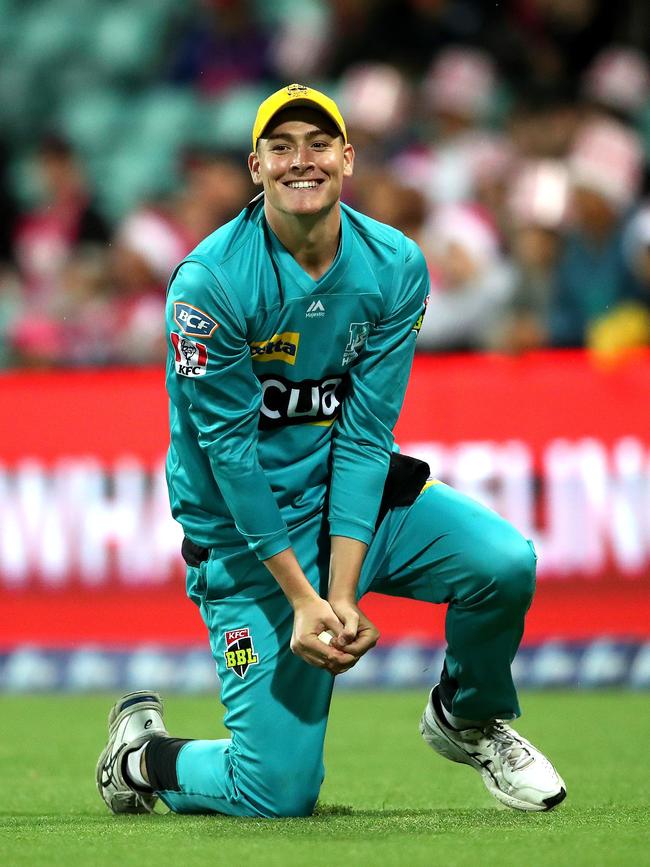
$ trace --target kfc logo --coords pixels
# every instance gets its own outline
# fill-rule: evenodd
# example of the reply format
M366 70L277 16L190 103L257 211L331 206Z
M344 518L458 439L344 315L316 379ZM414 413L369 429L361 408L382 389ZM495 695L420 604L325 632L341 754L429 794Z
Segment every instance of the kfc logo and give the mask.
M196 377L203 376L207 370L208 353L205 344L192 341L176 333L171 333L171 339L175 354L175 365L177 374L189 377Z

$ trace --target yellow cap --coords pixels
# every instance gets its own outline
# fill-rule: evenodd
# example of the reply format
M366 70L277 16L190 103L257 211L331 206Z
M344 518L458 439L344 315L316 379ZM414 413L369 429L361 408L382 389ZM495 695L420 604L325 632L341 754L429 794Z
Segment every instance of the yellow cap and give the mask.
M283 109L295 105L307 105L322 111L330 118L341 133L345 142L347 143L347 134L344 120L336 104L331 98L316 90L304 85L294 83L279 90L263 101L259 107L253 127L252 136L253 151L255 150L259 139L274 115Z

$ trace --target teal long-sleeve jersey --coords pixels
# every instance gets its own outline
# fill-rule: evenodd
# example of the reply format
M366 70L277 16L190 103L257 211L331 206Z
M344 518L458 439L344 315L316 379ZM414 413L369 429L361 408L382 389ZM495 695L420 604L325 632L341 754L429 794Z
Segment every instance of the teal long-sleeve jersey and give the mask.
M245 544L263 560L290 546L288 530L328 506L330 533L369 542L373 534L393 443L393 430L402 404L428 292L428 271L418 246L398 231L341 205L341 241L333 264L318 281L311 278L273 234L264 216L263 200L254 200L239 216L203 240L175 270L169 286L166 315L169 346L166 377L170 403L171 439L166 468L172 512L189 538L200 546L230 548Z

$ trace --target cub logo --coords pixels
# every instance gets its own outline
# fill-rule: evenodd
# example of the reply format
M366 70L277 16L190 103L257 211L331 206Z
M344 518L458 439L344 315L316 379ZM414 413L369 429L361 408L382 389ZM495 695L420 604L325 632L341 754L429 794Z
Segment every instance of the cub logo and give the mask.
M225 640L226 649L224 653L227 669L233 671L239 678L244 679L249 667L259 663L259 658L254 649L252 639L249 628L240 628L232 630L226 631L224 636Z
M260 429L265 430L291 425L308 423L331 424L337 417L349 385L348 375L327 377L322 380L313 380L291 381L277 374L265 376L258 376L262 389L262 398L258 425Z
M268 340L260 342L252 342L250 345L252 360L256 362L263 362L276 360L285 362L292 365L295 364L299 344L300 334L296 332L283 332L285 333L276 334Z
M190 336L209 338L219 326L217 322L202 311L187 303L183 302L174 302L174 319L177 324L184 333Z
M192 341L176 333L171 333L171 340L174 347L175 357L175 366L177 374L189 377L197 377L205 375L207 370L208 354L206 346L204 344Z
M349 364L358 357L369 335L371 325L370 321L361 323L350 323L349 338L343 355L342 362L344 366Z

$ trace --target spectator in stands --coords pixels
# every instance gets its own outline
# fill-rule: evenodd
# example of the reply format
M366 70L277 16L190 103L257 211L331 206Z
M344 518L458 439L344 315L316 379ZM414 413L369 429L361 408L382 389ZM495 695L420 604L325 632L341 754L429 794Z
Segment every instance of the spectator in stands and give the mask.
M418 190L403 185L396 177L386 170L375 169L369 172L361 172L361 177L354 187L354 202L357 209L373 218L390 224L420 245L424 244L424 231L428 213L426 199Z
M22 293L22 288L16 272L12 269L0 263L0 368L15 366L20 363L20 359L17 355L13 343L13 334L17 322L22 318L24 301Z
M12 306L11 320L5 327L7 363L42 367L70 363L78 355L74 325L87 300L85 295L76 297L68 281L72 265L81 249L89 250L91 256L104 257L103 251L110 237L110 229L98 209L79 160L71 145L60 137L48 137L40 144L35 163L42 192L42 201L36 208L19 218L13 241L13 250L19 271L20 285L14 287L14 298L20 300ZM82 352L78 359L86 360Z
M496 344L501 350L517 353L546 346L549 341L549 317L555 293L556 271L562 248L562 235L568 203L568 174L565 164L559 161L540 160L524 163L511 180L508 196L510 251L514 265L514 281L513 292L498 328L499 333Z
M38 304L41 310L56 302L57 293L62 290L60 283L61 271L76 245L84 243L106 244L110 237L110 229L95 204L93 195L78 157L69 142L57 137L49 137L41 145L38 152L36 166L42 191L42 200L39 206L22 217L18 222L14 239L14 253L31 305Z
M330 51L337 41L338 34L334 31L333 4L300 0L286 1L281 4L268 4L269 11L273 10L274 18L269 55L272 66L278 79L286 81L307 81L323 77L328 64Z
M113 330L114 307L109 288L108 247L87 244L76 247L69 255L61 270L60 279L65 291L58 293L49 310L43 311L35 307L28 307L10 330L10 337L13 362L32 367L49 367L106 364L112 362L111 345Z
M201 0L202 12L180 40L172 61L171 76L175 83L195 86L202 94L211 96L224 93L234 86L251 83L273 76L269 61L269 36L257 19L249 0Z
M650 66L644 54L635 48L615 45L607 47L600 52L583 76L582 87L583 95L595 110L611 115L615 119L628 123L635 121L647 102L647 97L650 86Z
M19 317L22 299L20 283L13 267L13 248L12 243L18 211L18 207L10 187L8 174L8 154L4 142L0 141L0 368L12 363L12 351L7 339L15 320Z
M492 347L498 334L499 325L513 288L512 270L500 255L498 237L493 227L483 213L477 209L466 205L447 205L439 209L425 236L425 248L432 270L431 293L427 311L418 340L419 350L446 351L462 351L487 349Z
M623 235L627 213L632 208L639 193L643 158L640 144L634 133L612 120L596 119L587 122L579 132L568 161L571 187L571 225L557 271L557 291L550 313L550 339L554 346L584 346L587 330L592 322L635 293L635 282L623 252Z
M446 49L435 57L423 86L423 99L431 126L429 138L424 147L408 149L396 159L395 166L398 173L426 195L432 208L439 204L472 200L475 196L478 169L487 148L498 146L500 137L485 129L485 120L492 103L496 80L494 65L488 56L476 49L461 46Z
M519 165L519 156L514 149L512 143L505 137L485 138L476 152L474 164L474 193L472 201L483 208L497 228L499 233L503 238L509 228L508 197L509 181Z
M149 207L142 208L128 216L119 226L115 235L112 256L113 306L111 348L112 363L141 364L162 361L165 352L163 323L164 319L165 288L177 263L185 257L194 244L194 239L190 238L171 207Z
M396 67L382 63L358 63L348 69L341 79L339 102L345 115L351 139L358 143L356 147L363 156L361 169L369 165L382 166L389 157L407 144L413 103L413 89L409 81Z
M244 170L241 158L226 152L208 150L204 148L191 148L184 154L183 165L184 183L174 207L176 218L183 229L191 248L203 238L237 215L245 203L257 193L251 183L249 173Z
M451 44L462 42L484 42L487 24L497 19L501 21L500 9L475 0L385 0L378 2L371 0L358 0L352 3L347 0L334 0L336 40L332 46L331 74L338 76L347 68L361 59L390 63L418 81L426 72L432 53L437 53Z
M636 297L618 304L614 309L595 321L589 330L588 339L588 347L602 358L609 360L616 360L643 346L650 346L650 205L646 205L631 221L624 238L624 250L627 261L637 282L639 292Z
M518 95L505 121L507 139L515 153L521 158L529 160L546 159L564 159L570 150L582 119L579 105L571 93L567 93L565 88L554 90L546 88L524 88Z
M530 70L529 76L532 83L562 87L569 81L575 80L586 69L598 52L615 38L618 31L624 27L629 14L626 3L605 3L598 0L534 0L511 4L511 16L516 22L516 35L522 40Z
M625 252L634 275L637 280L640 291L639 298L646 304L650 304L650 203L646 202L643 208L639 210L629 225L624 241L625 247Z
M13 259L13 246L12 241L18 214L18 206L10 186L8 167L8 152L5 144L0 138L0 269Z

